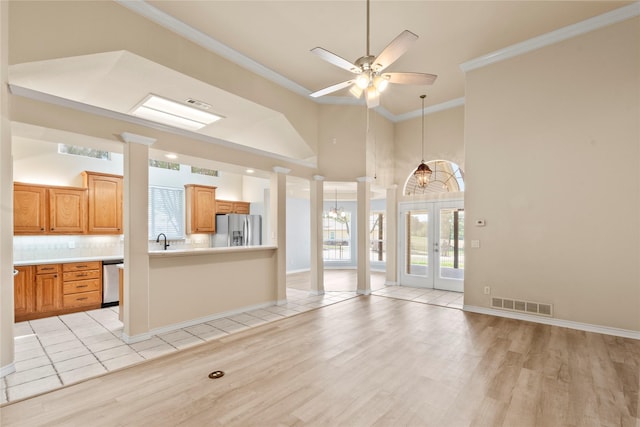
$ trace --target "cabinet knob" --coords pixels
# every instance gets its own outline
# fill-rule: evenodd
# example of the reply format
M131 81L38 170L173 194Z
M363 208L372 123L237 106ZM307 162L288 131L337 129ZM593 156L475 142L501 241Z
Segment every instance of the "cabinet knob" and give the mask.
M40 230L43 231L45 230L43 226Z
M51 228L52 232L54 229L55 228Z

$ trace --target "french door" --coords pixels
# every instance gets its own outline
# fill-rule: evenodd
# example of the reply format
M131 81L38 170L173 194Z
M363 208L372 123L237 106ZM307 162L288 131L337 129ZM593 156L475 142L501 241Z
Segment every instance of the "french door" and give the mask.
M435 202L409 202L400 204L399 215L399 283L402 285L463 292L464 268L464 216L463 201L439 201Z

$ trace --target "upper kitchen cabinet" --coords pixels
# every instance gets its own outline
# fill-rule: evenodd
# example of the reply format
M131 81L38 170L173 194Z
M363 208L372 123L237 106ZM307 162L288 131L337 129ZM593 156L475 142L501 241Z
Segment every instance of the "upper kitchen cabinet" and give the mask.
M49 199L49 233L60 234L84 234L86 231L86 218L87 190L83 188L61 187L48 187Z
M118 175L113 175L86 171L82 173L84 187L88 189L88 227L87 232L91 234L123 234L122 220L123 216L122 212L123 196L123 177Z
M48 227L47 214L47 188L42 186L33 185L29 184L15 183L14 188L13 204L14 208L14 234L41 234L45 233Z
M234 201L220 200L216 200L216 214L228 214L232 213L239 214L249 214L250 209L250 205L248 202Z
M216 204L215 195L216 187L206 186L201 185L185 184L186 200L186 206L187 210L186 215L186 230L187 234L202 233L215 233L215 224Z

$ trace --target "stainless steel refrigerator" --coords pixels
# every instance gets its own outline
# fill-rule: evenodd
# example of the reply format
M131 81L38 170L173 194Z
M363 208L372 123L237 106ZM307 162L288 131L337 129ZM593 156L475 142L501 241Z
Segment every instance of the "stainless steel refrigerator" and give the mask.
M212 235L212 247L241 246L253 246L262 244L262 232L261 215L228 214L226 215L216 215L216 234Z

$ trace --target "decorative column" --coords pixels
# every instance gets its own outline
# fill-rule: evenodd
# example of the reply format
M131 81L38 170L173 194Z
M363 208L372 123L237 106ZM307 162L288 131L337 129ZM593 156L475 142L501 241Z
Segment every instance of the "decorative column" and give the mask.
M386 189L386 272L385 285L398 285L398 268L397 264L398 256L398 238L397 234L398 226L398 214L397 185L392 185Z
M8 76L9 24L9 2L0 1L0 160L0 378L5 376L15 371L14 358L14 290L13 267L13 171L12 148L8 99Z
M310 229L311 233L310 240L310 285L311 294L316 295L321 295L325 294L324 285L323 237L323 185L324 177L319 175L314 175L310 190Z
M276 252L277 262L277 275L276 279L277 287L277 291L276 300L278 305L283 305L287 303L286 294L286 176L290 171L290 169L281 167L274 167L271 179L270 194L271 215L270 216L270 235L271 244L279 246Z
M370 185L374 178L368 177L359 177L357 180L357 293L361 295L368 295L371 293L370 282L370 260L369 256L370 248L369 222L370 208Z
M149 338L149 301L150 295L149 284L148 225L148 213L149 162L149 148L156 140L152 138L124 132L121 136L124 142L124 195L123 205L124 227L124 275L123 298L124 304L120 308L123 312L123 318L124 328L122 337L125 342L132 343Z

